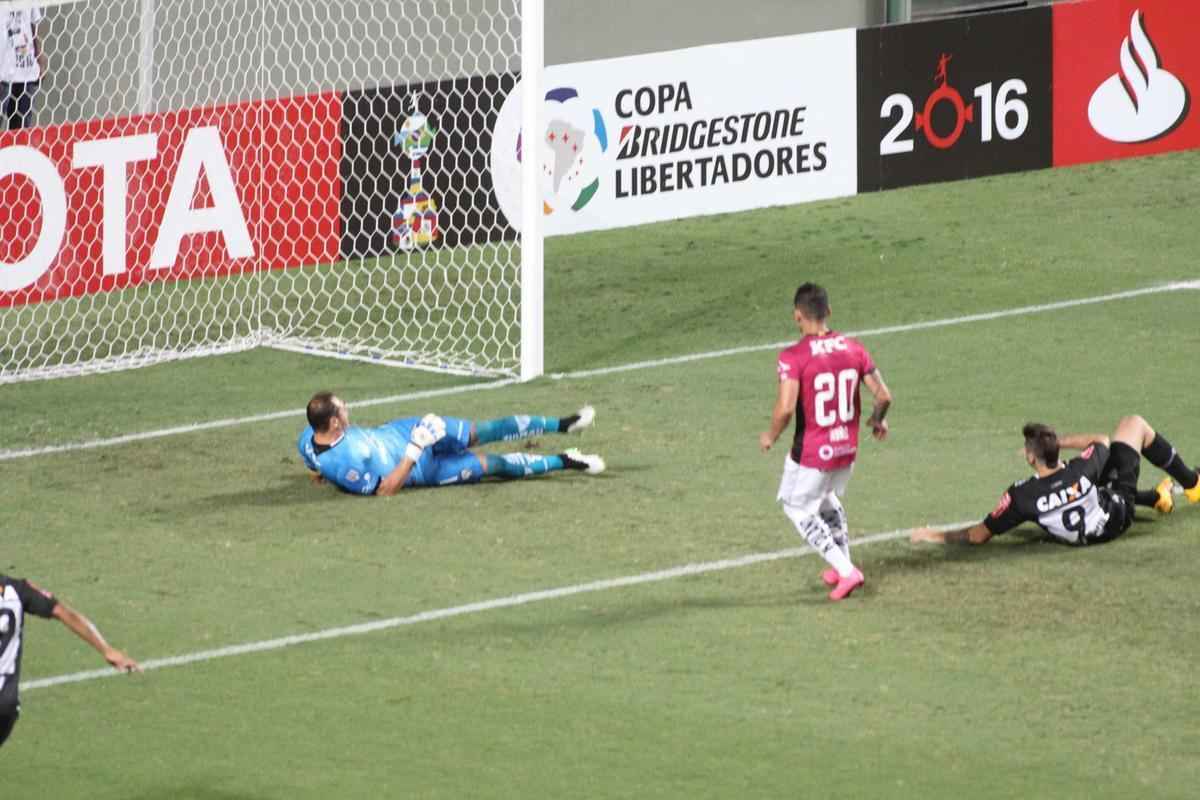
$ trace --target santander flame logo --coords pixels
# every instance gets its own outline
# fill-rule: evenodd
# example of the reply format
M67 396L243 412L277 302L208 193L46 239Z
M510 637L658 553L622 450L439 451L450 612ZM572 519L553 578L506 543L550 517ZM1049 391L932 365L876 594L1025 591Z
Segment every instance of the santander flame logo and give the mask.
M1173 130L1186 114L1189 105L1187 90L1176 76L1161 68L1157 52L1143 25L1144 14L1138 9L1131 17L1129 35L1122 40L1119 54L1120 72L1109 77L1093 93L1088 108L1088 118L1094 130L1109 140L1125 143L1145 142L1159 137Z

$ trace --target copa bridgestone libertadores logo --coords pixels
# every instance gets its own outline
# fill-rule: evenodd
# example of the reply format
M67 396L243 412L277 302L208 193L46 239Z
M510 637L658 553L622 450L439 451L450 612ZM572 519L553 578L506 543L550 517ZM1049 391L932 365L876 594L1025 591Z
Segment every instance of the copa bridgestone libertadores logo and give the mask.
M1185 117L1189 106L1188 92L1183 84L1175 75L1163 68L1156 47L1146 32L1143 14L1139 8L1131 15L1128 33L1121 42L1118 55L1119 71L1109 76L1093 93L1088 104L1088 119L1094 131L1111 141L1125 143L1146 142L1162 137L1174 130Z
M522 127L521 85L519 81L507 97L497 118L492 142L491 165L494 188L502 213L512 227L521 230L521 170L525 157L537 158L543 215L566 212L577 213L587 207L601 188L602 159L609 146L607 127L600 109L586 101L575 88L566 86L553 88L545 93L541 118L545 123L532 148L527 147Z

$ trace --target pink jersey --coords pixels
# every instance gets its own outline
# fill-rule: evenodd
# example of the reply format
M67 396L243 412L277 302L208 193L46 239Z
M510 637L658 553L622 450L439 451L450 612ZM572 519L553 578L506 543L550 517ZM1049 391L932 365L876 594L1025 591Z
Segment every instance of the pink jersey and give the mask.
M859 431L861 378L876 369L871 356L858 341L831 331L821 336L807 336L780 354L778 364L779 380L797 380L800 386L795 413L796 427L791 458L802 466L828 471L847 467L855 461Z

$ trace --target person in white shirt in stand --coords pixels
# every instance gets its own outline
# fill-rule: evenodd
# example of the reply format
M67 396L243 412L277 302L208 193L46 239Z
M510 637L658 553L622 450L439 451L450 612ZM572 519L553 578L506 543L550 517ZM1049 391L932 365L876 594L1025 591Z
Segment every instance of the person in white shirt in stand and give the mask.
M4 26L0 33L3 37L0 41L0 110L10 131L33 126L34 102L40 83L46 73L46 59L38 33L38 26L45 16L43 12L37 5L28 8L0 11L0 22Z

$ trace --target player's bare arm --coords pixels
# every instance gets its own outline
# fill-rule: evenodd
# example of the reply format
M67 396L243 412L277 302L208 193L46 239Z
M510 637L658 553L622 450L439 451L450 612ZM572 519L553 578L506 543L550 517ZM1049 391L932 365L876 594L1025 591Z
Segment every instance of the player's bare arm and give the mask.
M759 435L759 444L762 451L767 452L791 422L800 390L799 380L780 380L777 395L777 399L772 412L769 428Z
M406 456L396 468L382 479L375 493L378 496L390 496L395 494L403 488L409 476L416 464L416 460Z
M872 413L866 422L871 428L873 436L879 440L886 439L888 432L888 424L885 418L892 403L892 397L878 369L864 375L863 381L874 397L874 405Z
M1108 436L1104 434L1070 434L1057 437L1060 448L1081 451L1096 443L1102 444L1106 447L1110 445L1110 440Z
M986 543L993 536L984 524L979 523L972 526L948 531L939 531L930 527L921 527L914 529L910 536L910 540L914 543L926 542L941 544L964 544L977 545Z
M52 615L100 653L110 665L122 672L139 672L143 669L135 660L110 645L90 620L61 601L58 601Z

